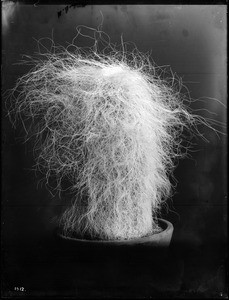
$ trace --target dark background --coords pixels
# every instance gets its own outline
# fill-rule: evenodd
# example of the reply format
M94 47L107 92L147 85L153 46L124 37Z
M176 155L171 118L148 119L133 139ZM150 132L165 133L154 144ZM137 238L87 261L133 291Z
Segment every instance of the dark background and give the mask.
M2 21L2 87L3 91L14 87L17 78L29 71L29 66L17 65L18 61L22 59L22 55L33 55L37 50L37 40L46 37L53 38L55 43L66 47L75 38L77 25L84 25L95 28L101 23L103 14L103 29L110 37L112 42L120 42L121 33L124 41L133 41L141 52L151 51L153 59L158 66L168 65L183 81L193 99L200 99L190 106L202 116L226 123L226 108L213 98L226 104L226 6L222 5L163 5L114 5L75 7L56 5L25 5L10 2L3 4ZM110 286L108 281L106 290L101 278L100 285L87 277L94 267L92 263L82 262L74 267L74 273L69 277L71 282L66 285L66 264L72 267L73 262L60 261L60 257L69 256L66 252L57 254L58 248L53 238L53 231L56 225L51 221L62 205L57 195L53 197L40 183L31 169L34 163L31 142L22 144L23 132L21 128L13 129L6 116L3 96L2 105L2 248L3 255L2 288L3 296L16 296L21 295L34 296L53 295L107 297L118 291L120 297L126 296L138 283L127 283L121 291L118 281L119 274L112 262L104 270L105 276L111 273L116 284ZM166 293L171 297L206 297L210 296L225 298L227 294L227 259L226 255L227 237L227 205L226 162L227 148L225 135L217 135L207 127L199 127L200 131L205 135L209 142L197 138L192 158L180 161L175 173L178 184L172 201L168 201L169 211L162 211L162 216L174 224L174 232L171 246L170 273L167 268L165 277L161 276L161 284L155 280L154 270L149 268L139 276L147 286L135 291L135 295L157 297ZM86 46L86 39L79 38L76 42L78 46ZM46 46L51 47L46 40ZM218 127L222 132L226 130Z

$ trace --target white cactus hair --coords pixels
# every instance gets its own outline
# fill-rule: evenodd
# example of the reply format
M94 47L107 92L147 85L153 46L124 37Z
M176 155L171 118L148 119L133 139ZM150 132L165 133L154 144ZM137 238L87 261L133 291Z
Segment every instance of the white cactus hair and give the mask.
M93 238L108 239L132 239L155 233L158 229L157 216L163 202L171 196L172 186L170 179L177 160L187 148L181 146L183 128L196 124L196 118L186 108L178 91L157 74L158 69L150 62L149 55L140 53L136 48L131 52L126 51L126 44L122 42L120 47L109 42L106 34L98 30L90 29L97 35L94 46L87 50L74 46L74 53L67 49L55 47L55 51L42 54L42 59L34 61L35 67L19 79L11 97L17 112L23 119L32 118L32 132L37 137L36 148L39 152L37 159L37 167L45 172L47 183L53 175L57 180L56 189L61 190L61 182L65 177L71 182L72 202L61 216L59 221L65 235L89 236ZM98 41L107 45L103 52L98 50Z

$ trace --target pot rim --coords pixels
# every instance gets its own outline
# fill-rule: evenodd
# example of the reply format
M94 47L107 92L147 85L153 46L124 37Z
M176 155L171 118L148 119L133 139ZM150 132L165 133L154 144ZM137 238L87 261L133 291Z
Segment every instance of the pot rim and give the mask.
M79 242L83 244L96 244L101 245L101 244L105 245L120 244L124 244L128 245L135 244L140 244L150 242L157 242L164 239L170 235L172 235L173 231L174 228L172 223L164 219L158 218L158 221L163 230L161 232L149 235L144 237L127 240L121 240L117 239L109 240L96 240L82 239L78 238L68 237L64 235L58 230L57 231L57 236L65 240L73 242Z

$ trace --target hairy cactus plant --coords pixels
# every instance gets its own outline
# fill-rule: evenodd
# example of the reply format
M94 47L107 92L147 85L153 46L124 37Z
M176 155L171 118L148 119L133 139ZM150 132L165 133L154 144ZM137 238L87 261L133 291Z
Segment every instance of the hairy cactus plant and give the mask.
M21 117L26 130L36 136L37 164L38 168L44 171L46 178L56 177L57 188L61 190L62 180L67 179L71 183L72 201L59 219L59 223L65 235L105 239L131 239L146 236L159 231L157 216L162 204L171 194L172 186L170 179L177 158L182 155L181 146L183 128L195 123L196 119L188 112L178 92L173 89L172 85L165 82L156 72L157 68L150 62L149 57L136 51L128 52L111 49L109 54L100 53L93 48L88 53L77 47L73 53L65 49L47 54L35 62L35 67L19 79L11 97L17 112ZM31 121L29 127L26 127L28 117Z

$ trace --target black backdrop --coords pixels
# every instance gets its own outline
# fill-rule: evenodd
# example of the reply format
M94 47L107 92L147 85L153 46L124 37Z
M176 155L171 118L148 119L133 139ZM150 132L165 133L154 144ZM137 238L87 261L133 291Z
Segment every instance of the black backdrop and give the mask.
M186 5L163 6L157 5L114 5L75 7L55 5L24 5L17 3L3 4L2 51L2 85L3 91L13 87L17 78L29 70L29 66L16 65L23 55L33 55L37 50L37 40L44 37L53 38L55 43L65 46L75 37L77 24L96 27L102 22L101 11L103 18L103 29L110 37L112 42L120 42L120 36L123 35L123 41L133 41L141 52L151 51L153 60L160 66L169 65L175 74L181 77L192 98L201 100L192 104L192 109L203 109L199 114L226 123L226 109L212 98L216 98L226 105L226 5L200 5L196 6ZM227 198L226 175L226 139L224 135L217 136L211 129L200 127L201 132L205 135L209 142L198 139L191 159L181 160L175 172L175 176L178 181L176 192L172 200L168 202L169 212L163 211L162 216L172 222L175 228L172 243L182 268L182 275L178 285L174 283L169 289L178 295L188 295L197 293L222 296L226 295L226 224L227 220L226 203ZM58 295L58 284L45 286L37 281L34 273L43 276L39 268L42 262L41 257L46 255L45 248L50 246L55 225L51 221L59 209L61 203L57 196L52 197L48 191L37 183L37 178L31 169L34 163L31 143L23 144L19 138L23 132L21 128L13 130L6 116L3 96L2 105L2 247L4 255L2 276L4 295ZM78 38L77 45L85 47L85 39ZM65 295L72 295L69 290Z

